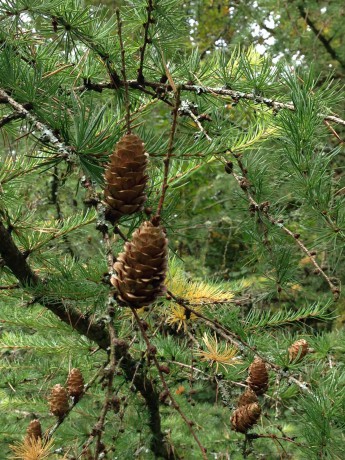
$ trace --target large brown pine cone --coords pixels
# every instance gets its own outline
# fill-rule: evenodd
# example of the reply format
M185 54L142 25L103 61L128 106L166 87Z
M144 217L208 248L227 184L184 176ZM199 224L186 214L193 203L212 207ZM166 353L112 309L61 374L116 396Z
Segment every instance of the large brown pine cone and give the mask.
M268 387L268 383L269 379L268 372L264 361L259 358L255 358L253 362L249 368L249 376L247 382L251 390L252 390L258 395L264 394Z
M139 308L149 305L155 301L158 296L163 295L165 291L164 282L166 274L167 264L168 241L164 231L160 226L154 226L150 221L145 221L141 225L133 234L131 242L126 242L124 248L124 252L120 253L114 265L114 269L116 273L111 280L112 284L116 287L118 292L117 299L121 302L135 308Z
M239 407L247 405L258 402L258 399L256 393L250 389L248 389L243 393L241 394L238 400L237 406Z
M308 344L306 340L305 339L301 339L296 341L288 348L290 362L294 361L298 362L302 360L302 359L308 352Z
M253 403L248 405L242 406L236 409L231 417L231 421L232 429L238 432L245 433L255 424L259 418L261 413L261 409L258 403Z
M68 411L69 407L68 395L66 389L59 384L56 384L52 389L49 398L50 412L54 415L58 417L62 417Z
M32 439L36 440L40 438L42 438L42 430L40 422L38 419L33 419L29 424L26 431L27 434L26 435L28 440Z
M72 368L68 376L67 383L67 387L69 395L77 398L83 393L84 387L84 380L82 374L80 370L76 368Z
M110 157L110 162L107 167L105 173L105 179L106 185L104 193L105 200L108 206L105 214L107 220L114 223L123 216L132 214L143 209L143 205L146 200L145 190L148 177L145 173L148 160L148 156L145 150L142 140L137 136L133 134L125 134L118 142L114 151Z

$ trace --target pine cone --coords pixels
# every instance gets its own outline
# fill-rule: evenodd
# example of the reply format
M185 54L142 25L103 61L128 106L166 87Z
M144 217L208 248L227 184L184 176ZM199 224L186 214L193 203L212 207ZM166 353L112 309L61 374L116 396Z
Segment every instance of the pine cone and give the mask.
M42 430L40 422L38 419L33 419L29 424L26 431L26 436L28 440L34 439L35 440L42 438Z
M144 145L140 138L133 134L125 134L118 142L114 151L110 157L110 161L105 172L106 187L104 192L105 200L108 206L106 213L106 219L113 223L119 220L122 216L132 214L143 209L143 205L146 200L145 190L148 177L145 172L148 161L148 156L145 150Z
M308 352L308 344L306 340L302 339L295 341L288 349L290 361L291 362L293 361L298 362L302 360L302 359ZM298 357L297 361L296 360L297 356Z
M112 284L117 288L118 294L117 299L121 302L134 308L140 308L154 302L158 296L163 295L165 291L164 280L166 275L168 242L165 234L163 230L160 226L154 226L150 221L145 221L141 225L133 234L131 242L125 242L124 251L119 255L117 260L114 265L114 269L116 273L111 280Z
M267 390L268 386L268 382L269 378L266 366L263 360L259 358L255 358L253 362L249 368L249 376L247 382L251 390L252 390L258 395L262 395Z
M82 374L80 370L76 368L73 368L70 372L68 376L67 383L67 387L69 395L77 398L83 393L84 387L84 380Z
M57 417L61 417L67 412L69 408L68 395L66 389L59 384L57 384L52 388L51 393L49 397L50 412Z
M257 394L256 396L255 392L250 389L248 389L242 394L241 394L238 400L237 406L239 407L248 405L253 403L257 403L258 401Z
M233 414L231 418L231 424L233 430L238 432L245 433L255 424L259 418L261 413L261 409L258 403L253 403L248 405L242 406L236 409Z

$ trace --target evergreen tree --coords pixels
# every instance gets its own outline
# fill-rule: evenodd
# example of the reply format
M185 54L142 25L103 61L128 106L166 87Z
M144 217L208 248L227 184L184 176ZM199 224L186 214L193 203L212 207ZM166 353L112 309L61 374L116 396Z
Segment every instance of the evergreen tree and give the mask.
M330 74L320 78L311 62L296 68L259 53L256 47L228 46L225 32L220 35L226 46L195 48L195 26L202 3L182 3L177 0L135 0L110 13L107 8L87 6L79 0L0 0L0 119L1 141L0 188L0 271L1 275L0 396L1 417L0 444L3 458L130 459L325 458L342 459L345 422L344 332L341 328L343 301L340 284L344 276L345 202L343 143L342 89ZM307 24L306 5L296 5ZM272 8L259 7L258 20ZM332 58L342 67L341 50Z

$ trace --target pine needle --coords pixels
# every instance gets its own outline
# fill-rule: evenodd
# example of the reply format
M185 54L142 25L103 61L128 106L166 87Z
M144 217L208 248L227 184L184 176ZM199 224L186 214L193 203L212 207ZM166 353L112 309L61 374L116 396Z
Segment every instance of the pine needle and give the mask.
M32 437L26 437L23 441L10 446L12 451L14 452L14 456L10 457L11 459L32 460L43 460L51 458L52 449L53 445L53 440L46 442L40 438L36 439Z
M226 371L226 366L233 366L242 362L241 360L236 357L238 350L234 347L230 347L226 344L219 344L216 334L214 337L210 336L206 333L204 333L203 340L206 350L197 350L196 354L200 356L202 361L209 362L210 366L216 365L216 373L221 365Z

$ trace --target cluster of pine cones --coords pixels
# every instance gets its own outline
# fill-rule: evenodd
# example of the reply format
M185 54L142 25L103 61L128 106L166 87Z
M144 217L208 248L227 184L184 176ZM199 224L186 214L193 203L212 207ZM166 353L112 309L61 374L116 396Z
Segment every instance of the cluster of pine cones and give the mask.
M241 395L238 401L237 408L234 412L231 418L232 429L238 432L245 433L257 422L261 414L261 408L259 404L257 396L264 394L268 389L269 377L265 362L259 358L255 358L249 368L247 383L249 388Z
M258 357L254 359L248 370L249 375L247 379L248 389L240 396L235 410L231 418L232 429L238 432L245 433L256 424L261 414L261 408L258 400L258 396L262 395L267 391L269 382L269 377L266 365L264 361ZM308 353L309 349L307 341L302 339L296 341L288 348L289 358L289 362L299 362Z
M48 399L50 411L52 414L59 418L63 418L69 409L69 397L72 397L76 401L81 397L84 391L84 380L81 371L74 367L69 373L66 384L66 388L59 384L57 384L52 388ZM43 439L41 423L39 419L34 419L28 425L26 433L26 437L29 443L39 439Z
M151 221L144 221L138 229L133 233L131 241L125 243L123 252L119 254L113 268L115 273L111 278L111 282L117 291L117 300L120 304L134 308L140 308L151 304L160 296L164 294L164 283L167 266L168 243L164 229L158 224ZM126 134L120 140L111 156L105 174L106 186L104 192L104 199L107 206L105 215L107 220L115 225L121 217L142 211L146 200L146 191L148 176L146 172L148 157L143 143L139 137L133 134ZM258 421L261 413L258 397L266 392L268 388L269 377L265 362L259 358L255 358L249 369L249 374L247 382L249 388L240 396L237 407L231 418L231 424L233 429L238 432L245 433ZM289 349L290 361L301 360L308 350L308 346L306 340L298 340ZM59 403L50 408L52 412L59 416L66 412L66 400L61 388L55 389L56 395L54 400Z
M80 370L74 367L69 373L67 381L66 388L59 384L56 384L52 389L49 398L50 412L54 415L58 417L62 417L66 414L69 409L69 397L73 397L77 401L83 393L84 389L84 380L82 374Z
M120 304L134 308L140 308L151 304L160 296L164 294L164 283L167 266L168 243L164 229L159 224L155 224L149 221L144 221L138 229L133 233L131 242L126 242L123 251L118 257L114 265L115 275L110 279L117 291L117 299ZM144 145L140 138L133 134L126 134L120 140L110 158L110 162L106 168L105 177L106 185L104 193L104 198L107 205L106 214L106 219L115 224L123 216L133 214L142 210L146 199L146 189L148 177L146 173L148 158Z

